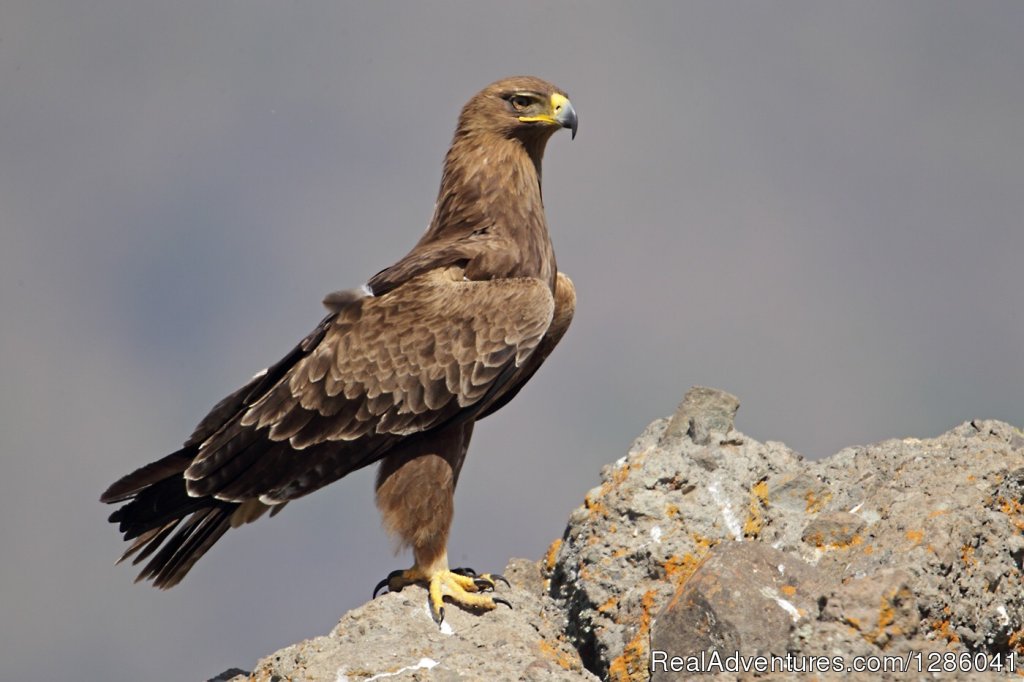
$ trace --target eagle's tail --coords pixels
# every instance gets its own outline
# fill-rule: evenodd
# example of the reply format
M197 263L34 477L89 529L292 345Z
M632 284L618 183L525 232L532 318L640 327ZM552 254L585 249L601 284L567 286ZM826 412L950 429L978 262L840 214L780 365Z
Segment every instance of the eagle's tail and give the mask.
M139 469L112 484L99 499L106 503L128 502L110 515L109 522L118 523L125 540L133 541L118 563L135 555L132 562L135 566L155 553L135 581L150 579L156 587L167 589L179 583L195 563L232 526L232 517L242 504L208 497L192 497L188 495L183 472L195 456L194 448L187 447Z

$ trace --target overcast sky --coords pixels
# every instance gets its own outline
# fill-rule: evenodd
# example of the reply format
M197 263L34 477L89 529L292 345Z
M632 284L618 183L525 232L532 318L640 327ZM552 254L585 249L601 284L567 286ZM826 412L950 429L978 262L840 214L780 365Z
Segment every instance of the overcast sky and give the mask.
M498 77L529 72L567 89L580 118L579 135L553 137L545 159L545 200L560 267L574 279L580 301L572 329L540 373L510 406L478 427L460 483L450 553L453 563L496 571L512 556L540 557L607 463L617 459L650 420L671 413L690 385L728 389L741 398L738 429L759 440L781 440L811 458L890 437L935 436L974 416L1024 422L1024 2L903 2L501 3L173 2L5 1L0 7L0 299L0 543L0 677L14 680L200 680L331 628L343 612L365 601L377 580L412 558L392 555L372 501L372 470L358 473L254 526L230 533L170 593L132 584L133 570L112 565L123 546L97 496L117 476L177 448L213 403L291 348L320 318L323 293L357 285L407 252L427 225L456 115L467 97Z

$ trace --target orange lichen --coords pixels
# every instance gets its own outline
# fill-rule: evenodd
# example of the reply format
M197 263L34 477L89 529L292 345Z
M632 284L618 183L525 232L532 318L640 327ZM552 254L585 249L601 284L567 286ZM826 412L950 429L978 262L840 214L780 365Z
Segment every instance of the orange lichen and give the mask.
M879 634L895 622L895 610L891 602L883 596L881 599L878 622L878 628Z
M960 637L952 627L950 619L941 619L932 622L932 629L941 637L945 639L948 644L955 644L960 642Z
M693 573L703 560L708 551L717 542L708 537L693 533L691 536L696 546L694 553L686 553L681 556L674 554L667 558L662 565L666 577L676 586L682 585Z
M714 545L718 544L718 540L699 534L694 532L695 533L691 533L691 538L696 545L697 552L701 557Z
M797 590L795 586L791 585L783 585L779 590L787 597L792 597L796 595Z
M605 518L609 517L610 513L604 502L588 493L584 501L585 506L590 513L591 517L599 515Z
M648 644L655 592L654 590L648 590L641 599L641 617L638 629L631 641L626 645L622 654L614 659L609 666L609 679L613 682L638 682L645 681L649 678L648 661Z
M863 541L863 537L859 534L854 534L847 538L836 541L826 539L823 533L819 531L807 534L803 539L808 543L813 545L817 548L824 551L849 549L860 545ZM866 549L866 553L873 551Z
M897 610L900 603L905 602L912 597L909 589L904 586L900 586L880 595L878 615L874 627L866 628L860 620L849 616L844 618L845 622L856 631L868 642L883 649L893 638L903 634L903 627L897 622Z
M808 490L805 494L805 509L806 513L812 513L816 514L822 510L826 504L830 501L832 496L831 492L826 492L819 497L813 490Z
M764 524L764 512L768 506L768 486L766 480L760 480L751 487L747 518L744 524L743 531L745 537L756 539L763 528Z
M542 638L538 643L541 653L546 657L552 660L565 670L573 670L577 667L573 658L557 647Z
M615 469L612 474L611 481L612 485L616 486L625 481L628 476L631 467L630 463L626 462L621 466Z
M825 539L823 533L819 531L805 533L803 538L805 542L813 545L818 548L825 548Z
M677 505L673 504L667 504L665 510L666 515L670 518L674 518L680 515L680 511Z
M859 545L863 542L863 538L859 534L855 534L846 541L844 542L831 543L833 547L839 549L845 549L853 547Z
M964 544L961 549L961 559L965 566L972 567L977 564L977 560L975 556L975 549L973 546Z
M1012 648L1019 654L1024 654L1024 628L1011 633L1008 639L1008 645Z
M545 560L544 565L545 571L550 573L554 569L557 559L558 554L562 545L562 539L555 539L549 546L545 555Z
M618 605L619 597L611 597L597 608L598 612L605 613L610 610L614 608Z
M924 535L923 530L917 529L911 529L906 531L905 535L908 541L912 542L915 546L920 544L923 540Z
M668 579L675 585L679 585L686 581L700 563L700 559L689 552L680 557L679 555L671 555L663 564L663 568Z
M1001 496L996 500L1000 510L1009 517L1012 523L1019 531L1024 532L1024 504L1019 500L1009 499Z

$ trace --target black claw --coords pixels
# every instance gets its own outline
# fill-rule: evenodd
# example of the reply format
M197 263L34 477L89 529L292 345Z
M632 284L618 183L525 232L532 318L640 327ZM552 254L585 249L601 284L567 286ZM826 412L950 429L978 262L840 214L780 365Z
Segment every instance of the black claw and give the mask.
M501 581L509 587L511 586L508 580L501 574L493 573L489 574L493 582Z
M381 589L388 586L388 591L391 592L390 582L394 578L401 576L404 572L403 570L395 570L390 572L387 577L379 582L374 589L372 598L376 598Z
M459 567L461 568L450 569L450 572L459 575L466 577L475 577L479 574L473 569L468 567Z
M444 607L441 607L435 619L435 621L439 628L442 626L444 619L445 615L445 611Z
M501 604L505 605L511 609L513 609L512 604L508 601L504 599L497 597L492 598L495 604Z
M494 582L486 579L478 578L473 581L479 591L484 592L493 591L495 586Z

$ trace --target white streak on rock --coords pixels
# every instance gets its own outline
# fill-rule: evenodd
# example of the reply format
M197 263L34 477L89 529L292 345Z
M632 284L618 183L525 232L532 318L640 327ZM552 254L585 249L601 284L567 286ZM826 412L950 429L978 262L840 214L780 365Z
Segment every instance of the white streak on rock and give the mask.
M721 511L726 526L733 537L737 541L742 539L742 529L740 524L733 511L731 504L723 495L719 486L719 481L716 477L707 488L709 492Z
M761 594L765 597L773 600L781 608L789 614L794 623L800 620L801 616L798 608L794 606L791 602L783 598L773 589L767 587L762 589Z
M407 672L423 669L429 670L438 665L438 661L425 657L419 660L415 665L404 667L396 671L392 672L381 673L365 679L364 682L371 682L374 680L397 676ZM336 682L350 682L350 681L344 670L339 670L337 674Z

